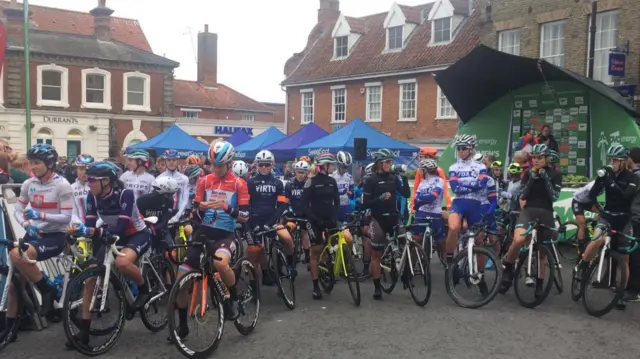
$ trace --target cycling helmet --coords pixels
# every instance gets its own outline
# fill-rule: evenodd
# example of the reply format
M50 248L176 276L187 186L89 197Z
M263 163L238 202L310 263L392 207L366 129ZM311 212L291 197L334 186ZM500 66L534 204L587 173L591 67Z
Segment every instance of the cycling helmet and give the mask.
M419 168L423 169L432 170L437 170L438 167L436 161L432 159L424 159L419 162Z
M628 151L625 147L618 143L614 143L608 148L607 153L607 157L612 158L627 158L628 156Z
M299 158L299 161L303 161L309 163L310 165L312 161L311 161L310 157L306 156L303 156Z
M85 167L95 162L95 160L91 155L83 154L82 154L77 156L74 162L74 165L80 167Z
M351 166L352 162L353 162L351 154L345 151L339 151L337 154L337 160L339 164L346 166Z
M228 142L224 141L219 141L209 148L209 157L214 165L228 164L232 161L235 154L235 150L232 144Z
M336 159L334 155L330 153L324 153L317 155L315 158L315 164L318 165L332 164L336 163Z
M191 154L186 159L186 164L189 165L199 165L200 161L200 159L197 155Z
M427 156L433 158L437 157L437 149L433 147L422 147L421 149L420 147L419 155L422 156Z
M549 156L553 164L559 163L559 158L558 153L554 150L549 150Z
M507 171L511 174L520 174L523 172L523 168L520 165L520 164L514 162L509 165Z
M474 135L460 135L456 136L455 141L454 143L455 147L471 147L471 148L475 147L476 143L476 136Z
M58 158L58 154L56 150L52 145L46 144L36 144L29 149L27 153L27 159L32 160L39 160L44 162L48 167L55 166L56 162Z
M178 159L179 157L178 151L169 149L165 151L163 157L167 159Z
M531 155L534 156L549 156L549 149L547 145L543 144L537 144L532 147Z
M243 161L235 161L232 166L232 171L235 175L239 177L243 177L247 175L249 172L249 166Z
M165 176L156 178L152 183L151 186L153 190L161 194L173 194L177 192L179 188L178 182L171 177Z
M183 171L183 174L189 178L190 179L196 178L202 175L202 170L199 166L195 165L187 165Z
M490 168L492 169L497 168L501 168L503 167L503 163L500 161L495 161L491 163Z
M100 162L95 162L87 167L86 171L86 175L93 178L98 179L103 179L107 178L112 181L117 180L119 175L119 168L114 163L107 161L98 161Z
M476 153L473 157L474 162L483 163L484 157L485 156L481 153Z
M295 163L293 167L294 171L304 171L308 172L310 170L310 166L308 162L302 160Z
M373 168L375 164L373 163L368 164L365 168L365 174L369 175L370 174L373 172Z
M393 152L387 149L381 149L374 152L373 155L374 162L378 162L387 160L392 159L394 158Z
M138 159L144 161L148 161L150 156L148 152L145 150L140 149L136 149L124 155L128 158L131 159Z
M271 163L271 164L275 163L275 158L272 152L271 152L267 150L262 150L256 154L254 161L257 163Z

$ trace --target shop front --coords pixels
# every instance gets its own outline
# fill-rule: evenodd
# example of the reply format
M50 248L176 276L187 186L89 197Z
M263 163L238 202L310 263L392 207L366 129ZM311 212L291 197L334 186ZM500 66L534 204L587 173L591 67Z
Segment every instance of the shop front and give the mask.
M200 119L195 121L191 120L181 120L175 121L184 131L197 138L199 137L210 142L225 139L239 131L243 131L252 138L259 135L273 125L281 131L284 129L284 123L258 122L248 122Z

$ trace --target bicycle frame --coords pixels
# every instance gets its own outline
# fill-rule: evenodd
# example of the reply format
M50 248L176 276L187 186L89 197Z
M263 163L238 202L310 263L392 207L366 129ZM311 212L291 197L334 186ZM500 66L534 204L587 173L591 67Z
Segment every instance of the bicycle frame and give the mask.
M407 263L409 264L410 271L412 276L415 275L414 269L413 260L409 252L409 243L413 243L417 247L419 247L417 243L413 240L411 232L406 232L405 237L407 242L405 244L402 253L400 261L400 265L397 269L398 273L403 273L404 270ZM389 243L398 242L398 236L394 234L394 238L391 239ZM424 266L419 257L417 262ZM391 270L391 268L385 268L383 269ZM388 250L392 246L387 246ZM384 252L382 256L383 258L385 253ZM383 266L382 262L380 266Z
M467 263L469 270L469 280L471 284L477 285L482 280L483 273L478 270L477 262L477 258L473 253L473 249L475 245L476 232L473 228L469 228L466 235L462 235L467 237L467 242L466 246L467 254ZM460 251L466 250L463 245L463 241L460 241Z
M610 250L611 246L611 237L607 230L607 232L605 236L605 242L600 251L600 255L598 261L598 268L597 275L598 281L599 281L602 275L603 266L604 266L605 253ZM611 271L611 261L609 261L609 271ZM609 275L609 277L609 282L611 279Z
M320 255L320 259L328 251L336 254L336 259L333 265L333 269L332 269L334 276L339 276L340 270L341 268L346 275L347 271L346 266L344 259L344 253L342 249L342 246L347 244L346 240L343 233L342 229L336 233L329 236L327 240L327 243L324 248ZM332 242L337 239L337 244L331 245ZM320 266L319 266L320 270L326 270Z

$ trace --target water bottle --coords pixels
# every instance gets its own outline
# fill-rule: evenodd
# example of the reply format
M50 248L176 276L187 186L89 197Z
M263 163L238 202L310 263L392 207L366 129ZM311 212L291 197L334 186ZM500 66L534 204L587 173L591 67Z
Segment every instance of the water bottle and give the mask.
M126 281L131 291L134 298L137 297L138 293L138 288L137 286L131 279L127 278Z
M407 166L405 165L392 165L391 168L391 172L402 174L404 174L407 170Z
M608 171L606 170L608 169L613 170L613 167L609 165L607 165L597 171L597 176L601 178L606 176Z

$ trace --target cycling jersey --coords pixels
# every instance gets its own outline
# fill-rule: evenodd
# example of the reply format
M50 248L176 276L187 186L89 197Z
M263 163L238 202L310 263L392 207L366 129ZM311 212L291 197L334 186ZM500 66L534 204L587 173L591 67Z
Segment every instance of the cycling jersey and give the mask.
M573 196L573 200L579 203L586 204L593 202L593 200L589 195L590 192L592 188L595 183L595 181L591 181L581 188L576 191Z
M302 202L302 195L304 190L304 186L307 180L301 182L294 178L285 185L285 195L289 200L292 209L295 215L300 216L304 215L304 210Z
M562 178L561 174L545 166L545 172L541 175L532 171L532 169L526 170L522 180L522 190L521 199L526 201L524 208L541 208L549 211L553 211L553 202L558 198L562 184Z
M335 179L337 184L340 196L340 207L339 218L341 218L345 215L351 213L352 209L350 203L350 197L347 192L353 193L354 188L354 184L352 176L347 172L341 175L338 171L334 171L331 176Z
M428 215L435 215L436 217L440 217L442 213L442 205L444 193L444 181L439 177L432 176L427 179L422 179L415 193L414 205L417 210L416 217L424 217Z
M133 171L127 171L120 176L120 180L124 183L126 189L132 190L136 199L143 195L151 192L151 185L155 178L152 174L145 172L141 174L138 174Z
M605 203L604 210L609 212L622 213L629 213L632 200L640 185L636 176L630 171L625 170L618 173L609 173L604 177L597 178L589 194L590 198L596 198L604 189L605 195Z
M285 195L283 183L272 174L262 175L258 174L247 181L247 186L250 199L250 205L251 209L250 216L250 220L251 226L273 225L280 216L287 207L288 199Z
M89 192L89 187L87 181L84 184L77 180L71 185L73 191L74 203L72 217L72 222L85 224L86 204L86 199Z
M157 234L163 230L174 213L174 201L172 196L165 195L155 192L151 192L151 193L143 195L136 200L137 207L141 215L145 218L153 216L157 217L158 221L153 226L153 227Z
M305 217L318 227L323 227L323 223L328 222L335 222L338 217L340 205L340 198L337 184L334 178L323 173L319 173L308 179L305 183L301 202L304 209Z
M447 180L445 173L442 168L438 167L438 174L440 178L444 181L444 197L447 210L451 204L451 197ZM423 178L421 170L417 170L414 179L414 185L413 189L412 198L415 198L415 193L417 189L418 185L419 185ZM414 201L412 200L409 205L411 210L414 211Z
M197 184L194 200L195 203L218 201L224 201L229 207L228 211L220 210L208 209L201 213L203 226L218 229L229 232L235 232L236 220L232 214L233 210L248 211L249 201L249 195L246 182L232 174L229 170L223 177L219 177L214 173L207 175L199 180Z
M185 212L186 209L189 202L189 194L188 187L189 181L188 177L178 171L172 171L167 169L167 170L158 176L158 178L165 177L170 177L177 181L179 187L178 191L174 194L174 209L177 209L177 211L173 218L171 218L171 222L176 222L180 220Z
M193 208L193 203L195 196L195 194L197 183L195 184L188 183L187 188L188 194L189 194L187 206L186 205L185 211L190 212Z
M521 179L516 179L518 180L513 180L509 182L506 192L502 192L501 196L508 200L508 204L506 208L507 211L518 211L520 208L519 202L521 189Z
M483 196L481 199L481 205L486 209L485 213L493 212L493 210L497 205L497 190L496 181L490 176L488 179L486 188L482 189Z
M464 160L458 159L458 161L450 166L449 173L449 180L451 188L456 195L455 200L466 199L480 202L486 195L482 190L486 187L489 177L487 173L486 167L482 164L472 160Z
M410 192L406 176L402 181L395 173L381 172L371 174L371 176L366 178L363 190L363 207L371 209L372 218L379 219L384 216L398 216L397 199L397 195L400 194L405 197L409 197ZM386 193L390 193L390 197L386 199L381 197Z
M96 198L91 192L87 196L86 226L95 228L98 216L102 219L107 226L104 230L108 233L122 237L132 236L138 232L143 231L146 227L142 217L139 212L135 202L133 191L126 189L114 188L108 196ZM103 231L96 231L93 237L100 237Z
M31 223L36 226L42 233L64 232L71 221L74 203L73 191L68 181L63 177L57 174L54 174L41 180L36 177L32 177L25 181L22 185L19 198L15 206L14 216L21 224L28 220L24 214L28 204L32 209L39 212L44 216L44 220L31 220Z

